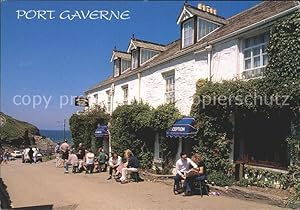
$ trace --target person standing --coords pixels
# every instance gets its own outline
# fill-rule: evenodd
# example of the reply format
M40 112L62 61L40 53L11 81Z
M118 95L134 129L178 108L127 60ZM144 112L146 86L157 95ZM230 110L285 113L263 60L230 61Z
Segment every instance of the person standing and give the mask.
M106 179L108 180L112 178L112 174L114 170L116 172L118 166L121 165L122 161L122 158L115 152L110 153L113 155L109 158L109 177Z
M107 165L106 166L107 156L104 151L102 147L101 146L98 150L99 154L99 159L98 157L99 163L99 169L100 167L99 171L101 172L106 171Z
M33 152L33 160L35 164L37 162L37 158L38 150L35 146L35 150Z
M56 158L56 167L60 167L61 165L61 160L60 147L60 143L56 143L58 144L56 145L54 150Z
M178 191L180 187L179 186L180 181L186 179L185 172L187 172L189 169L190 164L193 168L197 168L197 165L189 158L188 158L186 153L182 152L181 151L180 157L181 158L176 161L176 175L174 179L175 183L175 189L174 193L176 194L180 193Z
M70 147L68 143L67 144L67 140L65 140L64 143L61 144L60 149L60 150L62 154L62 158L64 162L67 160L68 160L69 153Z
M29 152L28 150L28 154L30 163L31 165L33 161L33 154L34 152L30 146Z
M3 163L7 164L7 162L9 159L9 153L7 149L6 149L3 154Z

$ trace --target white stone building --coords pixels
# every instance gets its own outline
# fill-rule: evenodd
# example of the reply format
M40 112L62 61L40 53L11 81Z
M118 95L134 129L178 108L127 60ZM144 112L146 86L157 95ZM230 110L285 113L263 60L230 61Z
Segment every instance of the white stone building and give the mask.
M159 44L132 38L126 52L114 50L112 54L113 72L112 76L84 92L89 99L91 108L94 104L104 105L110 114L119 105L130 103L134 100L147 102L154 107L164 103L174 103L183 115L189 115L196 87L196 83L200 78L215 81L238 79L249 79L261 77L268 62L266 48L268 41L270 28L275 21L299 9L299 2L287 1L266 1L227 19L217 15L215 9L200 4L196 7L185 4L177 20L177 24L180 26L181 36L178 40L166 45ZM230 158L233 159L233 153Z

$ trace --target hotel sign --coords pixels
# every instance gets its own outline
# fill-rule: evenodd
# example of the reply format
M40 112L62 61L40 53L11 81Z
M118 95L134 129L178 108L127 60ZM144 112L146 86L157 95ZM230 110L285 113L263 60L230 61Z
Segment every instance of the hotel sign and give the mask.
M175 131L184 132L185 132L185 127L172 127L171 131L177 132Z
M79 96L75 97L75 106L79 106L88 107L89 105L89 103L88 98L84 97L80 97Z

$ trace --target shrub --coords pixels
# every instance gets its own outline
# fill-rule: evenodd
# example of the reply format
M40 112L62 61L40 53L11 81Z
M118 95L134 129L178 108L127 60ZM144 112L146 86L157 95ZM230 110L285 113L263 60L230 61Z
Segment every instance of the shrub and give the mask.
M234 182L234 178L231 176L229 176L223 173L224 172L217 171L213 171L207 175L209 175L209 177L208 178L210 183L212 183L212 181L215 185L220 186L231 186Z
M247 187L250 183L248 179L243 178L239 180L238 185L238 186L243 187Z

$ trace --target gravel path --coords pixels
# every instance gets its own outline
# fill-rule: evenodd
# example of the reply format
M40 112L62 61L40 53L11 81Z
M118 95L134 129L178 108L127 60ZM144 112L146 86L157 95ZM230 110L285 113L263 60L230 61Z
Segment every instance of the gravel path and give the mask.
M190 210L195 209L199 210L204 209L214 209L219 210L223 209L234 210L257 210L261 209L266 210L275 210L280 208L273 206L221 196L198 196L184 197L180 195L175 196L172 192L172 187L158 182L146 182L122 184L118 183L113 180L106 180L108 173L92 174L64 174L62 168L55 168L54 160L45 163L31 164L22 164L20 159L1 166L1 176L8 188L13 207L20 207L42 205L53 205L55 209L108 209L106 210L115 209L152 209L185 209Z

